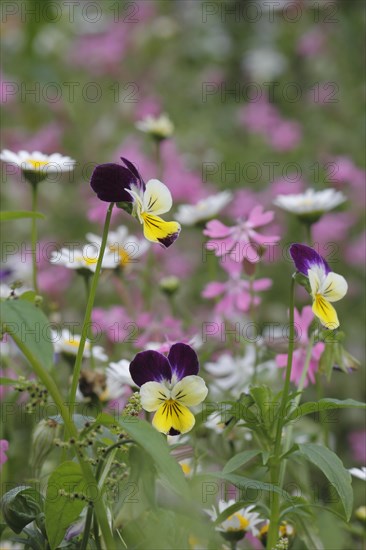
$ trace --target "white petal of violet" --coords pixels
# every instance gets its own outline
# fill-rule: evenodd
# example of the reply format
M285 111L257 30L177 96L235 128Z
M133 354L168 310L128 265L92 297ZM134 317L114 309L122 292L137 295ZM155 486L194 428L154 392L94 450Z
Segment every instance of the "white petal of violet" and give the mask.
M166 386L158 382L153 381L147 382L141 386L140 390L141 404L144 410L150 412L155 411L159 408L162 403L170 398L170 392Z
M343 298L347 292L348 288L348 285L344 277L340 275L333 272L329 272L325 280L322 285L321 292L324 297L330 302L335 302Z
M312 294L313 298L315 295L319 293L319 290L321 286L321 279L320 275L319 270L315 269L309 269L308 272L308 276Z
M187 406L195 406L201 403L205 398L207 396L208 390L203 379L200 377L195 375L191 375L185 377L175 385L171 393L172 399L177 401Z
M159 215L167 212L171 209L172 205L172 197L168 187L158 180L156 179L152 179L147 182L146 186L146 190L144 194L143 201L143 208L145 212L148 212L154 215Z

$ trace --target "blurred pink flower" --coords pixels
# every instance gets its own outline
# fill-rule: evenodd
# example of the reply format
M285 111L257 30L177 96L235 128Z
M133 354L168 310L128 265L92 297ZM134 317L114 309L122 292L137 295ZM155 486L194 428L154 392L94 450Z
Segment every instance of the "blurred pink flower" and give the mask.
M103 332L111 343L125 342L127 338L137 336L132 329L134 328L129 316L122 306L113 306L108 309L98 308L94 308L92 312L93 332L96 336L100 336Z
M327 177L329 182L336 186L341 185L346 183L364 189L366 181L366 172L362 169L358 168L353 161L353 160L345 156L339 156L337 157L332 157L328 159L327 170Z
M224 282L211 282L207 284L202 293L203 298L214 298L222 295L220 300L215 307L215 313L227 317L231 317L239 312L248 312L252 306L256 307L260 304L261 298L256 294L261 291L268 290L272 285L271 279L265 278L254 280L252 283L248 280L242 278L242 272L241 265L229 258L222 260L222 265L230 275L228 280Z
M206 244L206 248L214 251L216 256L220 257L228 254L231 259L240 263L245 259L250 262L255 263L260 260L263 249L268 245L278 242L280 238L279 236L262 235L255 230L271 223L274 217L274 212L270 211L264 212L262 205L257 205L250 212L247 220L242 219L238 220L237 225L230 227L226 226L218 220L213 220L207 223L204 235L216 240L209 240Z
M10 378L16 380L18 379L16 372L11 369L0 369L0 377L5 378ZM12 390L12 386L6 385L0 385L0 400L3 400L8 392ZM4 340L0 340L0 351L3 352L1 348L1 344L3 345L5 344Z
M290 120L281 120L276 124L271 127L268 132L268 140L273 149L280 152L290 151L298 147L301 141L302 137L302 132L300 124L298 122Z
M179 320L167 315L160 319L156 318L153 314L147 313L143 313L137 318L138 336L135 345L138 348L143 348L151 342L157 342L162 343L170 341L183 341L183 339L187 337L183 332L181 319Z
M0 442L0 466L2 466L8 459L7 455L5 453L8 451L9 445L8 441L4 439L1 439Z
M358 266L362 266L364 269L366 258L366 233L365 231L347 243L347 247L345 249L345 257L346 261L353 265Z
M102 225L104 224L109 204L104 202L100 201L93 192L93 196L90 196L88 200L88 206L87 217L89 221ZM121 224L121 210L114 208L112 211L112 222L118 219ZM92 195L90 190L88 187L87 191L88 195ZM84 191L85 189L81 190Z
M302 35L298 41L296 49L298 54L307 57L312 57L317 56L323 52L326 40L325 31L324 26L314 26L307 31Z
M354 215L350 212L340 212L336 213L329 213L324 215L318 222L313 225L313 231L312 233L313 241L322 245L328 245L328 252L331 252L331 246L334 241L342 241L346 238L348 231L354 224Z
M161 114L162 110L162 105L160 99L156 97L150 96L140 100L136 105L136 109L134 114L137 121L143 119L147 116L150 115L155 117ZM126 158L131 158L130 156L126 156ZM126 155L126 153L123 154Z
M308 343L309 343L308 330L314 318L311 306L304 306L301 315L295 307L294 317L295 327L297 336L296 341L299 347L294 351L291 375L291 381L297 385L299 384L305 363ZM322 342L318 342L313 346L311 356L309 367L304 385L305 388L310 381L313 385L315 382L315 374L318 368L320 358L325 348L325 344ZM287 366L287 354L278 354L276 357L276 362L278 367L283 368Z
M261 197L260 193L254 191L250 189L241 189L235 192L234 197L227 209L230 215L235 218L239 218L242 216L248 216L250 212L258 203L262 203Z
M361 430L350 433L348 437L351 449L352 455L353 460L361 464L366 464L366 430Z

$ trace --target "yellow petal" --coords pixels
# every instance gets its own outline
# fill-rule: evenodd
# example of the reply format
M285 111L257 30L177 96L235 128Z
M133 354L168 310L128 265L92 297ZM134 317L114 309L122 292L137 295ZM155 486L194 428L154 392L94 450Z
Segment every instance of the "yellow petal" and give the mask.
M147 182L146 187L143 198L143 208L145 212L150 213L156 215L162 214L167 212L171 209L172 205L172 197L168 187L163 184L163 183L156 179L152 179Z
M191 375L185 377L174 386L171 396L173 400L176 400L183 404L187 406L195 406L201 403L205 398L207 396L208 390L203 379L200 377L195 375Z
M185 433L191 430L195 424L195 420L194 416L187 407L171 399L162 404L155 414L152 423L157 430L163 433L168 434L172 428L180 433Z
M329 272L322 286L322 293L325 298L330 302L334 302L339 300L343 298L347 292L348 288L347 282L344 277L340 275L333 272Z
M338 317L336 311L332 305L322 296L317 294L313 303L312 309L314 313L320 320L324 326L330 330L333 330L339 327L339 322Z
M167 222L163 220L159 217L150 215L151 214L142 213L141 216L143 220L144 234L146 239L152 242L158 242L167 246L173 242L177 237L179 233L181 228L179 223L173 221L171 222Z
M141 404L144 410L149 412L156 411L161 405L163 403L170 398L170 392L165 385L155 381L147 382L141 386L140 391Z

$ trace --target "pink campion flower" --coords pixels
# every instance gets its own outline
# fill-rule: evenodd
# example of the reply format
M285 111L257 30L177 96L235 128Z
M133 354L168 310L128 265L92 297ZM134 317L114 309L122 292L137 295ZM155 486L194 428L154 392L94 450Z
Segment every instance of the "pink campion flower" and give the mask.
M0 442L0 466L5 463L8 459L7 455L5 453L8 451L9 445L8 441L4 439L1 439Z
M281 120L270 128L267 137L269 143L275 151L283 152L290 151L297 148L301 141L302 137L302 130L300 125L297 121L289 120Z
M352 455L353 460L358 463L362 464L366 463L366 430L359 430L349 434L348 438L351 449Z
M212 298L222 296L221 300L215 305L215 313L229 317L235 316L239 312L249 312L251 305L256 307L261 303L261 298L256 293L267 290L273 285L271 279L267 278L258 279L253 281L252 286L249 280L242 278L242 265L229 258L222 262L222 265L229 274L229 279L224 282L211 282L207 284L202 293L203 298Z
M335 241L344 241L347 237L348 231L354 224L354 216L352 212L338 212L336 213L327 213L318 222L313 225L313 230L312 237L314 242L324 246L325 250L327 250L330 255L332 251L331 245Z
M92 312L92 318L93 326L92 324L93 333L97 336L104 333L110 342L115 343L127 341L129 337L133 338L134 329L134 325L131 321L130 317L122 306L113 306L108 309L98 308L94 308Z
M351 158L344 156L340 156L336 157L327 158L327 177L329 182L333 185L337 187L344 184L349 184L352 186L365 188L366 176L365 170L357 167Z
M300 381L305 363L307 348L309 342L308 329L314 318L311 306L305 306L300 314L295 307L294 315L295 329L297 336L297 342L298 348L294 350L291 377L291 381L297 385ZM322 342L318 342L313 346L311 356L308 372L305 380L304 387L306 387L310 381L313 385L315 382L315 373L317 372L320 358L325 348L325 344ZM276 357L276 365L281 368L286 367L288 354L278 354Z
M158 319L153 314L147 313L143 313L137 318L136 327L136 338L134 342L135 347L140 348L145 348L150 342L159 342L170 341L174 342L184 340L187 336L183 331L181 320L176 319L166 314L163 318Z
M317 56L323 52L326 40L324 29L324 26L319 25L311 28L306 32L302 35L298 41L296 49L298 54L305 57L312 57Z
M345 250L345 257L346 261L352 265L358 266L362 266L364 269L366 258L366 232L362 232L362 233L347 243L347 246Z
M211 238L206 244L207 249L214 250L216 256L222 257L228 254L231 259L240 263L245 259L249 262L255 263L260 260L263 250L268 245L279 242L280 236L262 235L255 230L271 223L274 217L274 212L270 211L264 212L262 205L257 205L251 211L247 219L239 219L236 226L229 227L217 220L213 220L207 223L203 234Z

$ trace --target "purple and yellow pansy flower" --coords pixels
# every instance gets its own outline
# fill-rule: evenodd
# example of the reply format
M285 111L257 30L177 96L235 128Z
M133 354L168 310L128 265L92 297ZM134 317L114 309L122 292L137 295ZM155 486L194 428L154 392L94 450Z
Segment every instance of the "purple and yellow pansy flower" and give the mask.
M339 327L339 322L336 310L331 303L338 301L344 297L348 290L348 286L344 277L331 271L331 270L326 260L310 247L302 244L295 243L290 248L290 253L297 270L308 278L313 301L312 310L326 328L333 330Z
M151 350L138 353L130 365L130 374L136 385L140 387L141 404L144 410L155 413L152 423L157 430L168 435L177 435L190 431L195 423L195 418L189 408L198 405L206 398L208 390L203 379L197 375L199 371L199 365L196 353L188 344L178 343L172 346L167 357L159 352Z
M180 223L173 221L166 222L159 216L171 210L172 204L172 197L168 187L156 179L149 180L146 184L135 166L125 158L121 157L124 166L113 163L102 164L96 167L91 178L91 186L100 200L107 202L115 202L119 206L128 210L132 215L138 219L143 226L144 235L147 240L158 243L165 247L169 247L178 237L181 229Z

